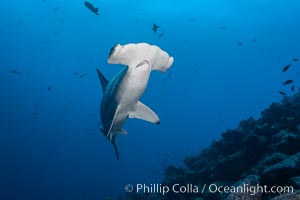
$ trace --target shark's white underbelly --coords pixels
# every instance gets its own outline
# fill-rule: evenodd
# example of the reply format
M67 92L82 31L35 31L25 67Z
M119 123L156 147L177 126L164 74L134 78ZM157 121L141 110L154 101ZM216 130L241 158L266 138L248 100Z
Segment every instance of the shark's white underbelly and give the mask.
M134 106L138 103L140 98L144 92L147 86L149 80L151 69L149 66L142 68L144 66L141 66L141 69L135 70L130 70L130 68L124 77L117 91L116 92L116 96L115 98L118 104L118 111L113 124L112 131L117 131L121 130L124 123L130 113L134 111Z

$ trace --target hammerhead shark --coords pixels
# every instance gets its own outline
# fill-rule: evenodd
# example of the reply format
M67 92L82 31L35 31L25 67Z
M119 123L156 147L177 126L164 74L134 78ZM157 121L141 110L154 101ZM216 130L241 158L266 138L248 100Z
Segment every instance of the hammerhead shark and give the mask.
M118 161L119 159L119 153L116 141L116 136L119 134L127 135L127 131L122 128L125 121L129 118L136 118L156 124L160 124L160 120L157 114L139 100L147 87L151 71L156 70L164 72L171 67L175 59L157 46L144 43L139 43L135 44L131 43L130 44L122 45L118 44L112 47L109 54L108 61L109 64L121 64L126 66L122 70L113 77L111 81L107 80L100 70L96 69L102 88L103 94L100 105L100 109L101 123L99 123L99 128L101 131L113 145Z

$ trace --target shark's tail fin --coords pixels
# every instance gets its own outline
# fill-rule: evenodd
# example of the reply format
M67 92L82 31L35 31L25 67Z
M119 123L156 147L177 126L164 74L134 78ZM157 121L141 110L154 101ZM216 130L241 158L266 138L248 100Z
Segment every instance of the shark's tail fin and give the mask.
M117 144L115 139L113 139L111 143L113 144L116 155L118 161L119 159L119 153Z

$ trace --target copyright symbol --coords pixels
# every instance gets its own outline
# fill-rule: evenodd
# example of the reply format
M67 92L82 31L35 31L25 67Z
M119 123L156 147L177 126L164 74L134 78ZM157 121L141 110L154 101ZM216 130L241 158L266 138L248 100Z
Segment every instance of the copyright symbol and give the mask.
M125 191L128 192L132 192L134 188L133 185L129 184L128 183L125 187Z

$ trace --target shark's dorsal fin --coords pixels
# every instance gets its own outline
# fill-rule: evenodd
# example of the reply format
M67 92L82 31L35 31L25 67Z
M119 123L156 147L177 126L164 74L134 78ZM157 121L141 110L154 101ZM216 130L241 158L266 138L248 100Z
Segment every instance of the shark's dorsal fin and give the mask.
M150 122L155 124L159 124L160 122L159 118L154 111L153 111L148 107L146 105L139 101L135 106L134 109L134 111L129 114L129 118L136 118Z
M102 88L103 92L104 92L109 82L101 72L99 69L96 69L98 75Z

